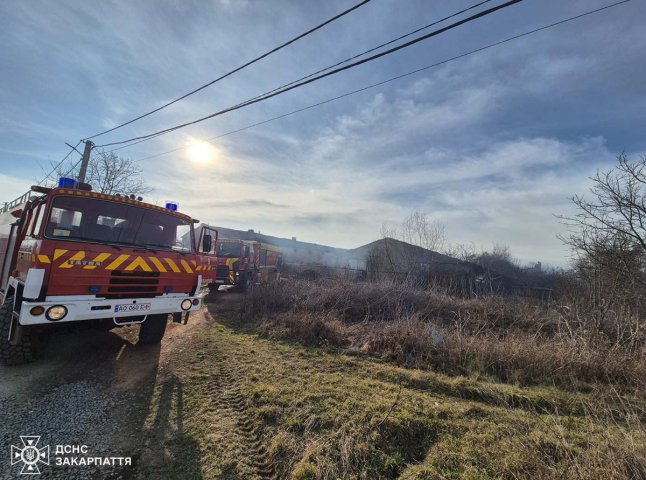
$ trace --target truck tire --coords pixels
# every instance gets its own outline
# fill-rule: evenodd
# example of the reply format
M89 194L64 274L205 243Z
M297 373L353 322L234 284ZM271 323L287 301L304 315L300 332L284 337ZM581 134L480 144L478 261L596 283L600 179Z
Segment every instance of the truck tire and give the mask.
M37 359L38 333L30 328L21 328L21 336L20 340L16 345L9 342L8 337L12 319L13 303L13 297L7 297L0 309L0 363L7 365L17 365L31 362Z
M246 272L242 278L241 277L238 283L238 287L240 291L245 292L249 290L253 285L253 280L252 273L248 272Z
M139 343L144 344L155 344L161 341L165 332L168 320L168 314L159 314L155 315L149 315L145 321L141 324L139 334Z
M212 284L208 284L209 294L214 295L216 295L219 290L219 284L218 284L210 283Z

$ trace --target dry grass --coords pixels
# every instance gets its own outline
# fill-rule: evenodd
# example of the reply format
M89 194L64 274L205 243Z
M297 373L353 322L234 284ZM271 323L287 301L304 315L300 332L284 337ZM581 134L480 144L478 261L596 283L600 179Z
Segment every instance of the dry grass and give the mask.
M255 319L265 334L298 340L308 345L334 346L385 358L399 365L416 368L428 368L454 375L486 375L501 381L524 385L548 384L585 391L599 385L610 385L626 393L643 393L646 389L646 337L635 335L626 343L620 335L614 338L590 327L566 309L522 300L491 297L464 299L394 284L328 283L292 282L257 289L246 296L241 308L241 315L246 319Z
M404 367L382 359L387 353L362 354L353 341L366 334L366 324L378 329L389 327L384 318L349 323L330 309L318 311L280 307L283 313L259 313L255 323L239 315L239 308L249 308L249 301L262 302L262 298L233 294L220 296L208 309L205 323L192 326L192 338L177 346L174 358L162 368L170 370L158 380L142 437L157 432L151 443L159 446L160 461L150 465L140 458L137 478L310 479L533 479L640 479L646 476L646 431L644 424L646 402L643 397L631 397L607 384L600 384L586 392L549 385L519 386L479 376L456 376L436 372L420 359L421 368ZM419 319L411 319L410 349L419 348L416 337ZM268 336L296 338L300 341L282 341ZM266 464L274 475L264 475Z
M230 310L219 312L224 326L204 337L206 351L212 341L232 360L248 410L262 434L267 456L279 478L304 479L360 478L447 479L595 478L646 479L646 403L644 338L634 334L627 343L625 337L591 330L585 319L560 308L513 299L491 298L466 299L389 284L325 283L293 282L256 289L229 303Z
M481 379L448 376L430 371L398 367L367 356L340 354L333 349L304 347L299 344L254 337L255 325L220 316L225 325L204 340L216 343L227 353L244 384L240 389L248 400L248 411L256 418L277 477L297 480L349 478L358 479L394 478L411 479L530 479L582 479L599 478L640 479L646 472L646 430L642 424L644 400L628 402L623 394L596 391L582 393L541 386L521 387ZM345 335L353 329L335 318L336 335ZM289 328L297 315L292 314L282 327ZM309 314L303 325L311 325L313 315Z

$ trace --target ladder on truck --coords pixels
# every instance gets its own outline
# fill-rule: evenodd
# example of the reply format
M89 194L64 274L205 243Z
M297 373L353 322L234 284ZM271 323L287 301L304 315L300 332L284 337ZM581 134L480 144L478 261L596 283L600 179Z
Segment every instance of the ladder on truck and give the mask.
M23 203L26 203L30 198L32 191L30 190L21 196L10 202L4 202L4 206L0 206L0 214L5 213Z
M4 246L4 252L0 251L0 299L3 303L10 273L10 269L15 249L18 230L18 224L17 219L8 224L9 230L4 234L6 242ZM0 206L0 217L4 215L10 215L10 211L29 201L31 197L32 191L30 190L21 196L10 202L4 202L4 205Z

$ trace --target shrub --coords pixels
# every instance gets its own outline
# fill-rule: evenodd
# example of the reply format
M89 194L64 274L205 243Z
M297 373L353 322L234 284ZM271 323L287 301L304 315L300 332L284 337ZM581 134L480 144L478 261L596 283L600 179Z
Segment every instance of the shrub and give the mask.
M626 312L615 321L616 326L631 321L639 335L633 334L628 342L624 342L625 330L617 330L615 335L590 330L590 324L581 320L579 312L516 298L490 297L464 299L395 283L318 282L293 281L256 288L246 295L241 305L240 316L258 322L264 334L296 339L307 345L342 347L386 358L399 365L417 368L431 368L449 374L486 374L504 381L525 385L541 383L580 389L591 383L613 384L624 390L645 390L646 343L639 329L639 321Z

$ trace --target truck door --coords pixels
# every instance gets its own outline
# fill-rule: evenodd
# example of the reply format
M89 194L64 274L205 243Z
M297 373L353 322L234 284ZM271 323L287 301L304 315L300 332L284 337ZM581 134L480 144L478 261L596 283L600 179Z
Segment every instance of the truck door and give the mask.
M217 251L218 231L210 227L204 226L201 230L197 250L202 272L203 283L205 284L214 283L217 264Z
M12 211L8 211L1 214L2 220L2 224L0 228L0 291L3 292L3 298L6 290L8 281L11 271L16 252L16 245L23 222L20 221L24 214L23 209L15 209Z

